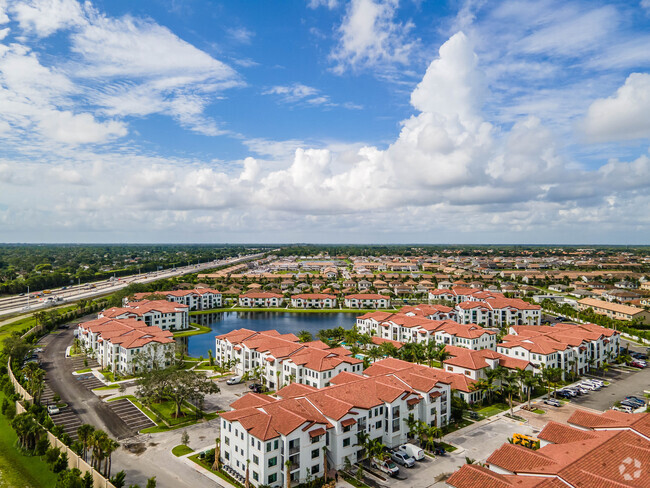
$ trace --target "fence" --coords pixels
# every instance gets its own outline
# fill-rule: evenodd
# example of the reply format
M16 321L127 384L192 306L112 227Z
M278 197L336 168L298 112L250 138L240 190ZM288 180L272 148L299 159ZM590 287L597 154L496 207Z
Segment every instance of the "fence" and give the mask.
M92 467L78 455L67 446L60 440L53 435L50 431L46 430L47 436L51 446L60 448L62 452L66 452L68 457L68 469L78 468L83 474L88 471L92 473L93 479L93 486L96 488L115 488L115 486L99 472ZM12 383L17 393L25 400L32 402L33 398L20 384L16 379L11 369L11 358L9 358L8 367L8 373ZM16 413L19 414L27 412L25 407L20 401L16 401Z
M17 393L24 399L30 402L33 402L33 396L27 392L27 391L18 381L15 377L12 370L11 365L11 357L9 357L7 367L9 376L12 383Z

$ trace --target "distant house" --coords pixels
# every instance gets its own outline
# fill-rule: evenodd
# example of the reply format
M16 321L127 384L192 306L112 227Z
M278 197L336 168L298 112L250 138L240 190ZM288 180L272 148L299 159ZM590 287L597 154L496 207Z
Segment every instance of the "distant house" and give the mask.
M279 294L267 292L248 292L239 296L239 305L243 307L278 307L282 305L284 300L283 296Z
M335 295L319 293L314 293L310 294L306 293L307 294L296 294L291 297L291 306L295 308L315 308L319 309L328 308L334 308L337 304L337 300Z
M596 314L604 315L617 320L630 321L638 317L643 323L650 323L650 311L626 305L611 303L606 301L590 298L585 298L577 302L578 310L581 311L588 309L592 309Z
M353 294L351 295L347 295L344 299L345 307L350 308L390 308L390 297L384 295L374 294Z

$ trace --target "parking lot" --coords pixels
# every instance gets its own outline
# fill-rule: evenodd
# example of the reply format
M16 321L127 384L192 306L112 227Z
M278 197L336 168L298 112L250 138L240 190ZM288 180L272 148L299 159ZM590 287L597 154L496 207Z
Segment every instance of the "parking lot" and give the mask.
M103 386L105 384L101 381L91 373L86 373L88 374L75 375L75 379L81 384L90 390Z
M598 391L593 391L585 395L578 397L572 398L571 403L601 411L609 410L616 401L621 401L627 396L633 396L644 397L644 390L650 389L650 368L641 370L616 367L611 369L604 378L599 376L593 376L596 378L605 380L610 382L610 385L605 387Z
M74 440L78 439L77 433L77 429L82 423L78 416L72 410L68 408L63 408L59 413L50 415L54 424L62 426L64 431Z
M129 428L135 431L139 431L146 428L155 426L155 423L152 421L143 413L128 399L123 399L108 403L109 407L126 423Z
M206 412L213 412L225 410L229 410L229 405L243 395L249 392L248 384L253 383L251 382L238 384L236 385L227 385L226 382L227 378L225 378L216 382L221 391L216 394L206 396L203 407Z
M445 481L436 481L445 475L449 475L466 463L465 456L482 463L499 447L508 442L507 439L515 433L519 433L527 435L534 435L540 430L523 422L517 422L503 417L493 418L481 421L458 432L449 434L441 440L459 448L455 451L433 458L426 456L424 461L419 462L412 468L400 467L400 477L392 478L380 484L394 488L405 488L446 487Z

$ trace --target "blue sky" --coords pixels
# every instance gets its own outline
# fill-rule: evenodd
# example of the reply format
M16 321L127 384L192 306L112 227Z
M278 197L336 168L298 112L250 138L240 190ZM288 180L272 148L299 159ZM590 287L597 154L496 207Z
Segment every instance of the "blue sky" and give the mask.
M361 0L249 1L162 0L152 1L0 0L0 242L217 242L648 243L650 236L650 73L650 0L619 2Z

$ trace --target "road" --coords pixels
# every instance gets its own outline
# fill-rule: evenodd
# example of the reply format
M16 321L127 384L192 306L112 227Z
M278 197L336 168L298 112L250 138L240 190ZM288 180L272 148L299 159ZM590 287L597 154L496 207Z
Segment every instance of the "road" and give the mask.
M65 358L65 350L72 343L74 326L72 324L71 328L54 335L42 355L42 366L46 371L49 384L52 389L59 394L62 400L68 403L71 410L78 415L82 423L88 423L104 430L113 437L120 439L135 435L119 417L103 402L72 375L74 369L72 361Z
M259 259L265 253L260 253L241 257L209 262L166 270L122 277L117 281L104 280L92 284L74 285L64 288L52 289L50 294L37 298L31 298L27 295L23 296L15 296L0 298L0 316L42 309L86 298L91 298L108 294L123 288L133 283L147 283L161 279L174 277L223 266L229 266L252 260Z

